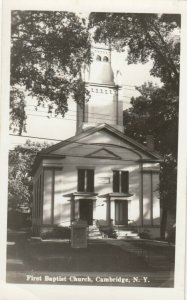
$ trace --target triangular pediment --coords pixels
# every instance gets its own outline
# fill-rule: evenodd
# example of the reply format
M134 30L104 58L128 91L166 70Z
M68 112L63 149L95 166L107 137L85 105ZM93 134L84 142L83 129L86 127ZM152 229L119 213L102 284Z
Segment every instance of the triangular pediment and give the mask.
M107 149L103 148L100 149L91 153L87 155L86 156L86 157L91 158L95 158L110 159L121 159L120 157L111 151Z
M124 146L127 150L132 152L136 155L137 159L154 159L158 160L162 158L158 154L154 152L150 152L146 147L140 144L134 140L128 137L111 126L107 124L102 124L92 128L88 129L83 132L57 144L50 147L40 152L44 154L53 154L64 155L69 154L77 148L79 150L84 147L86 151L90 147L94 148L96 144L102 147L94 152L89 153L89 150L84 156L92 155L96 157L122 159L121 155L115 151L115 154L107 149L109 145L118 146ZM101 144L105 147L103 148ZM105 143L106 147L104 145Z

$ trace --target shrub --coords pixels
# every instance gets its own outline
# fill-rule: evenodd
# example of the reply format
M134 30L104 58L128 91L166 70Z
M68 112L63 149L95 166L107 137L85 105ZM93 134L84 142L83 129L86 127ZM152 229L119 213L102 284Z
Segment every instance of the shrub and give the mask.
M104 234L108 236L106 237L113 238L117 238L117 234L113 227L100 227L99 229L101 233L105 233Z
M115 230L112 225L108 225L106 220L100 219L98 220L96 220L96 225L99 229L99 231L105 235L110 238L117 238L117 234Z
M66 227L57 226L53 227L43 227L40 234L42 239L70 239L71 233L70 227Z
M150 235L149 230L144 230L144 231L139 233L139 237L143 239L150 239L151 238Z

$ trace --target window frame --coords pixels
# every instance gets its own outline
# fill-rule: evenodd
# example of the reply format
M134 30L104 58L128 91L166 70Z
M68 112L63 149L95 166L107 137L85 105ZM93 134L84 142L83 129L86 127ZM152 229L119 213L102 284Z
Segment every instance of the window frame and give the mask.
M129 193L129 171L125 170L114 169L113 172L113 192L116 193ZM124 176L124 181L123 179ZM116 175L118 176L115 176Z
M94 192L95 186L94 187L95 179L95 169L93 168L88 168L82 167L80 168L81 167L77 168L77 191L80 192L86 192L90 193ZM81 186L81 182L79 180L79 174L82 172L80 171L84 171L84 177L82 182L82 186L83 188L79 187ZM92 173L91 177L89 177L89 172ZM92 179L89 179L90 178Z

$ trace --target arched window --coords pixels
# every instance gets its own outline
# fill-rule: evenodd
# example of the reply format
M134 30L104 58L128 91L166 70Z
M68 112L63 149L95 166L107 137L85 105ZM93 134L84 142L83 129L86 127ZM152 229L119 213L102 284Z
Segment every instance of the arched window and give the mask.
M98 55L97 54L96 61L101 61L101 57L102 56Z
M103 59L103 61L108 62L109 60L107 56L104 56Z

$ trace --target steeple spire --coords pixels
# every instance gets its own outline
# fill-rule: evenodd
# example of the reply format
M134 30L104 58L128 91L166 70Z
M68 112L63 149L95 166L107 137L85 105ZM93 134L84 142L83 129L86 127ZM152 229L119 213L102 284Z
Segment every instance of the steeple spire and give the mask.
M89 81L90 83L109 84L114 84L114 75L111 64L111 49L108 47L103 48L99 47L93 47L92 50L92 57L93 61L90 66L90 76Z
M91 96L89 102L85 104L83 109L78 104L77 109L77 134L91 127L94 127L99 124L106 123L112 126L121 131L123 131L123 107L122 102L119 98L119 86L115 84L114 79L114 74L112 69L111 58L111 50L108 46L98 45L92 47L92 62L89 67L89 75L84 77L87 78L86 87L89 91Z

